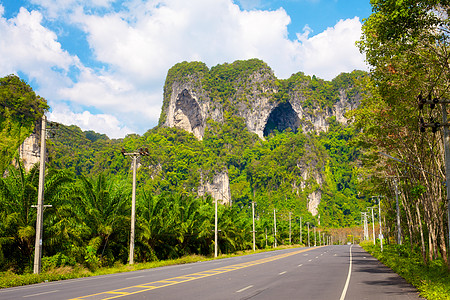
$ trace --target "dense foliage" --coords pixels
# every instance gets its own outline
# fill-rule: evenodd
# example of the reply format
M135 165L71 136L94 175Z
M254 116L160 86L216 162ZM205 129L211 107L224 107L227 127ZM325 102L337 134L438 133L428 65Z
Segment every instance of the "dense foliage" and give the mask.
M30 86L18 77L14 75L10 75L0 79L0 174L3 174L6 168L11 161L17 149L33 130L37 122L48 108L46 100L36 95Z
M360 143L366 150L362 158L365 168L366 195L383 195L382 204L385 215L385 233L389 237L388 242L407 243L414 249L414 245L420 245L420 252L425 263L441 258L447 261L448 250L446 209L448 196L443 183L445 175L444 146L441 129L420 131L420 119L425 123L434 123L442 121L442 113L448 109L444 106L426 104L421 110L417 100L419 95L427 99L449 99L450 51L448 12L450 8L448 1L398 1L372 0L373 14L365 21L360 46L372 68L370 79L367 84L371 92L358 110L354 112L355 124L364 131L364 135L360 135ZM397 227L395 198L397 188L400 205L401 226ZM390 159L379 153L386 153L397 160ZM397 232L401 238L397 241Z

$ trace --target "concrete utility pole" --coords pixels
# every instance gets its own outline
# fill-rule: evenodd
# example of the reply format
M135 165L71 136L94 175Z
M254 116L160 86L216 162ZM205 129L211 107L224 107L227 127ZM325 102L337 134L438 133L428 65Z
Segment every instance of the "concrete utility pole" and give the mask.
M289 243L291 246L291 212L289 212Z
M308 237L308 247L310 247L310 235L309 224L311 223L307 222Z
M369 207L369 209L371 209L372 222L373 232L373 243L375 246L376 242L375 229L374 210L373 212L374 208L374 207Z
M252 201L252 215L253 229L252 234L253 232L253 251L255 251L256 247L256 239L255 232L256 234L255 227L255 203L256 202Z
M363 234L364 236L364 240L368 240L369 238L368 229L367 216L367 212L361 212L363 220L363 226L364 230Z
M215 199L215 229L214 248L214 257L216 258L218 255L218 201L219 200Z
M302 244L302 218L300 215L300 244Z
M401 231L400 211L399 205L398 192L398 184L396 178L394 178L394 182L396 201L396 205L397 223L397 242L400 246L402 244Z
M41 136L40 163L39 184L38 191L37 210L36 231L35 248L34 263L33 274L39 274L41 270L42 246L43 226L44 194L45 168L46 137L46 118L43 114L41 124Z
M138 150L140 151L127 153L123 148L121 152L123 156L131 156L132 158L133 179L132 188L132 198L131 219L130 238L129 263L130 265L134 264L134 255L135 233L135 224L136 190L136 179L137 165L137 161L138 157L143 156L149 156L148 148L142 149L142 148Z
M267 228L267 226L265 229L265 235L266 249L268 245Z
M277 236L276 221L276 211L274 208L274 246L276 249L277 245Z
M316 228L314 225L314 247L316 247Z
M380 241L381 253L383 250L383 237L382 230L381 213L381 201L380 197L378 197L378 201L379 215L379 227L380 237Z

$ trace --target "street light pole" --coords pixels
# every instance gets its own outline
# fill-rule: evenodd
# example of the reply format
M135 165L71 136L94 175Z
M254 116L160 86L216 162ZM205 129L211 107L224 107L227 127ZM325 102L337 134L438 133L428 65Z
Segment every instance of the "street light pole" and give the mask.
M398 184L396 178L394 178L394 182L396 201L396 205L397 223L397 242L400 246L402 243L401 235L401 231L400 212L398 195Z
M308 236L308 247L310 247L310 233L309 224L311 223L307 222L307 226Z
M300 246L302 243L302 218L300 215Z
M274 246L276 249L277 245L277 235L276 220L276 211L274 208Z
M371 209L372 222L373 232L373 242L374 246L376 244L375 229L374 210L373 212L374 207L369 207L369 209Z
M256 202L252 201L252 215L253 229L252 234L253 232L253 251L255 251L256 247L256 240L255 231L256 233L255 228L255 203Z
M316 228L314 225L314 247L316 247Z
M291 246L291 212L289 212L289 243Z
M46 128L46 118L43 113L41 124L41 134L40 165L39 181L38 194L37 211L36 230L35 249L33 274L39 274L41 270L42 246L43 227L44 193L45 167Z
M216 198L215 201L215 232L214 255L215 259L218 255L218 212L217 208L218 202L217 204L218 200Z
M379 216L379 227L380 235L380 239L381 253L383 250L383 237L382 230L381 213L381 200L379 196L378 197Z

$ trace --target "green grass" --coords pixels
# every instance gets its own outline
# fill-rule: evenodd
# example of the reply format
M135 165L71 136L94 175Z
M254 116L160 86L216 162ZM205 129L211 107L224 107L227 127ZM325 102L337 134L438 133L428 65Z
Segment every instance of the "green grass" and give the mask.
M419 290L421 296L429 300L433 300L450 299L450 273L442 259L435 260L425 265L419 252L411 252L409 246L403 245L385 245L382 253L378 244L375 247L369 240L360 244L364 249L405 279Z
M29 273L25 274L16 274L10 271L4 272L0 272L0 288L13 287L38 283L69 279L102 275L126 272L148 269L166 266L184 264L210 260L214 260L215 258L196 255L191 255L176 259L142 263L137 263L133 265L125 265L117 263L114 267L110 267L100 268L96 270L90 270L80 265L72 267L68 266L57 268L55 268L40 274L33 274ZM233 254L221 255L216 259L220 259L251 254L277 250L288 248L298 247L298 245L292 246L283 246L276 248L261 249L254 252L250 250L237 252Z

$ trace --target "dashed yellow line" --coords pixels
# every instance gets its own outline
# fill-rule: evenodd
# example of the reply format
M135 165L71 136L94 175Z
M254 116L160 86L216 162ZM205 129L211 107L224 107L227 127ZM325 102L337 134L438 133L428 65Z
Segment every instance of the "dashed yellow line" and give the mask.
M306 249L278 255L253 261L214 269L200 272L166 279L142 284L104 292L93 294L71 299L72 300L91 299L100 300L113 299L121 297L144 292L159 288L170 286L194 280L212 276L229 272L273 261L304 252L309 251L316 248L309 248Z

